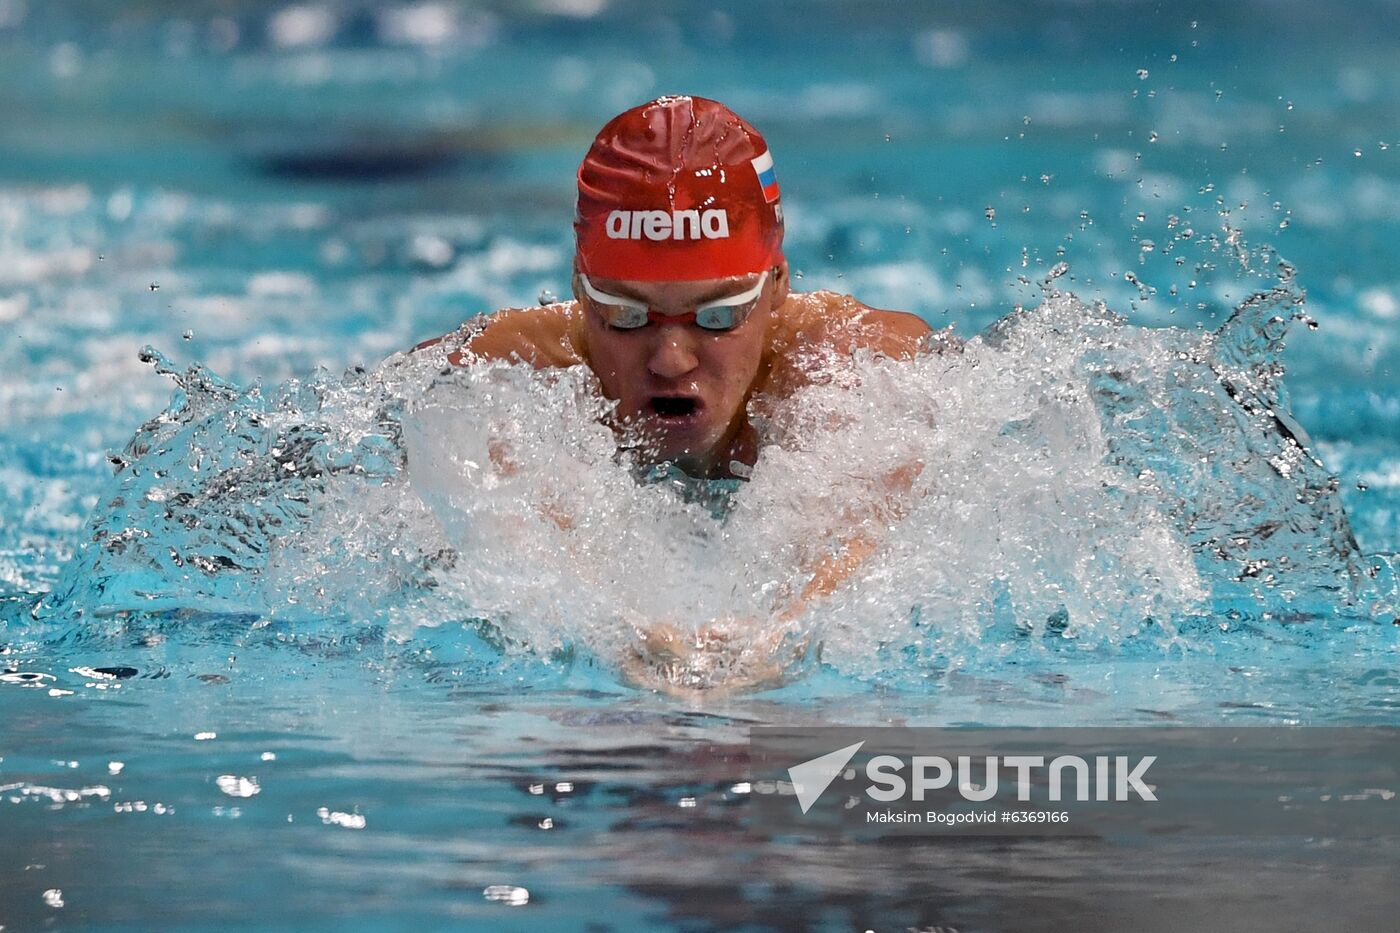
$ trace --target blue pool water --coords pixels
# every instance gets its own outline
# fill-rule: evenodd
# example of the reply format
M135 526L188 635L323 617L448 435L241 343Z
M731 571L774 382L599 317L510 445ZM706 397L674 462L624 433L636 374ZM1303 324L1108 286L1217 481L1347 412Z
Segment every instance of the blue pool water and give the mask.
M1161 839L1152 845L1034 841L835 846L757 835L746 821L748 729L755 724L1068 725L1398 724L1396 577L1400 532L1400 62L1395 3L1001 3L964 7L609 2L202 4L0 3L0 928L955 929L959 930L1381 928L1393 926L1395 842ZM442 375L438 358L394 355L483 311L560 297L568 288L573 169L597 126L617 111L667 91L724 99L766 132L783 186L795 283L919 313L958 349L908 368L857 360L842 391L814 389L789 411L750 481L734 489L638 482L616 462L583 377L545 383L505 367ZM624 677L636 622L745 619L715 680L752 662L779 594L801 583L795 544L830 536L830 515L863 502L862 476L922 458L919 500L862 573L788 634L809 646L778 690L671 697ZM511 483L484 483L474 468L493 432L509 434L527 468ZM539 502L569 502L582 519L570 535L538 519Z

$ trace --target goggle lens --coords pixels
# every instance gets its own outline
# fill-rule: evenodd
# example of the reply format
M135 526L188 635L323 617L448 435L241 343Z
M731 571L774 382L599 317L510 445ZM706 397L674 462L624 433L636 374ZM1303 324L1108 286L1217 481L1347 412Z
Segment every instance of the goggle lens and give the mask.
M726 331L736 328L756 309L768 276L766 270L754 286L740 294L723 298L698 306L691 315L668 315L653 311L644 303L602 292L595 288L585 274L579 276L584 292L593 308L608 325L616 329L629 330L639 329L651 321L672 321L693 318L695 324L705 330Z

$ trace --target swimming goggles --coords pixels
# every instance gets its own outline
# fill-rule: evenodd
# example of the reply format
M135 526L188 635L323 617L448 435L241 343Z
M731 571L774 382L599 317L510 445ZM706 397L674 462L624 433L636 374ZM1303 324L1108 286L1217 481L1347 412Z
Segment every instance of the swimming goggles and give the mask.
M728 331L740 326L758 305L769 272L765 270L753 287L739 294L710 301L696 307L693 313L675 315L652 311L646 303L600 291L594 287L585 274L579 273L579 280L590 303L609 326L622 330L636 330L656 319L673 322L684 322L692 319L697 326L709 331Z

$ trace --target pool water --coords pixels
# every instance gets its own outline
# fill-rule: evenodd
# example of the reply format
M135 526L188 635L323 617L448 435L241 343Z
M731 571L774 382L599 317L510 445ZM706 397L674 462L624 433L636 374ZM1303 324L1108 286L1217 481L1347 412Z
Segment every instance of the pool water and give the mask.
M759 834L748 822L748 731L754 724L1065 725L1395 725L1400 717L1395 574L1400 542L1400 79L1394 4L1003 3L973 9L611 2L176 5L0 3L0 928L954 929L958 930L1390 928L1396 840L985 841L835 845ZM671 91L724 99L765 132L783 188L794 282L917 313L942 332L946 351L909 366L855 359L765 427L771 442L748 482L706 488L672 475L644 481L616 457L586 374L544 380L501 366L445 374L438 356L396 354L481 312L568 297L573 168L598 125L623 108ZM861 574L790 628L767 621L801 582L804 557L871 501L871 478L912 459L924 463L911 505ZM657 670L630 667L638 625L717 621L734 630L705 690L673 696ZM730 691L774 638L793 648L782 687ZM506 434L525 469L505 482L482 474L492 439ZM542 519L541 505L571 510L572 530Z

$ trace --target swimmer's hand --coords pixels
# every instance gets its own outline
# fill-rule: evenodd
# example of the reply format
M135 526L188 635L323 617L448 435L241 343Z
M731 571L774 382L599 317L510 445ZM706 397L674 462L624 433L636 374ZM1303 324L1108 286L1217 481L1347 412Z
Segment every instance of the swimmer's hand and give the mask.
M623 674L634 684L676 696L695 698L702 696L767 689L781 685L806 651L806 640L801 639L795 644L787 638L787 629L766 633L755 639L747 637L755 626L752 621L727 618L704 626L694 633L684 633L672 625L659 623L648 626L634 626L638 641L623 662Z

